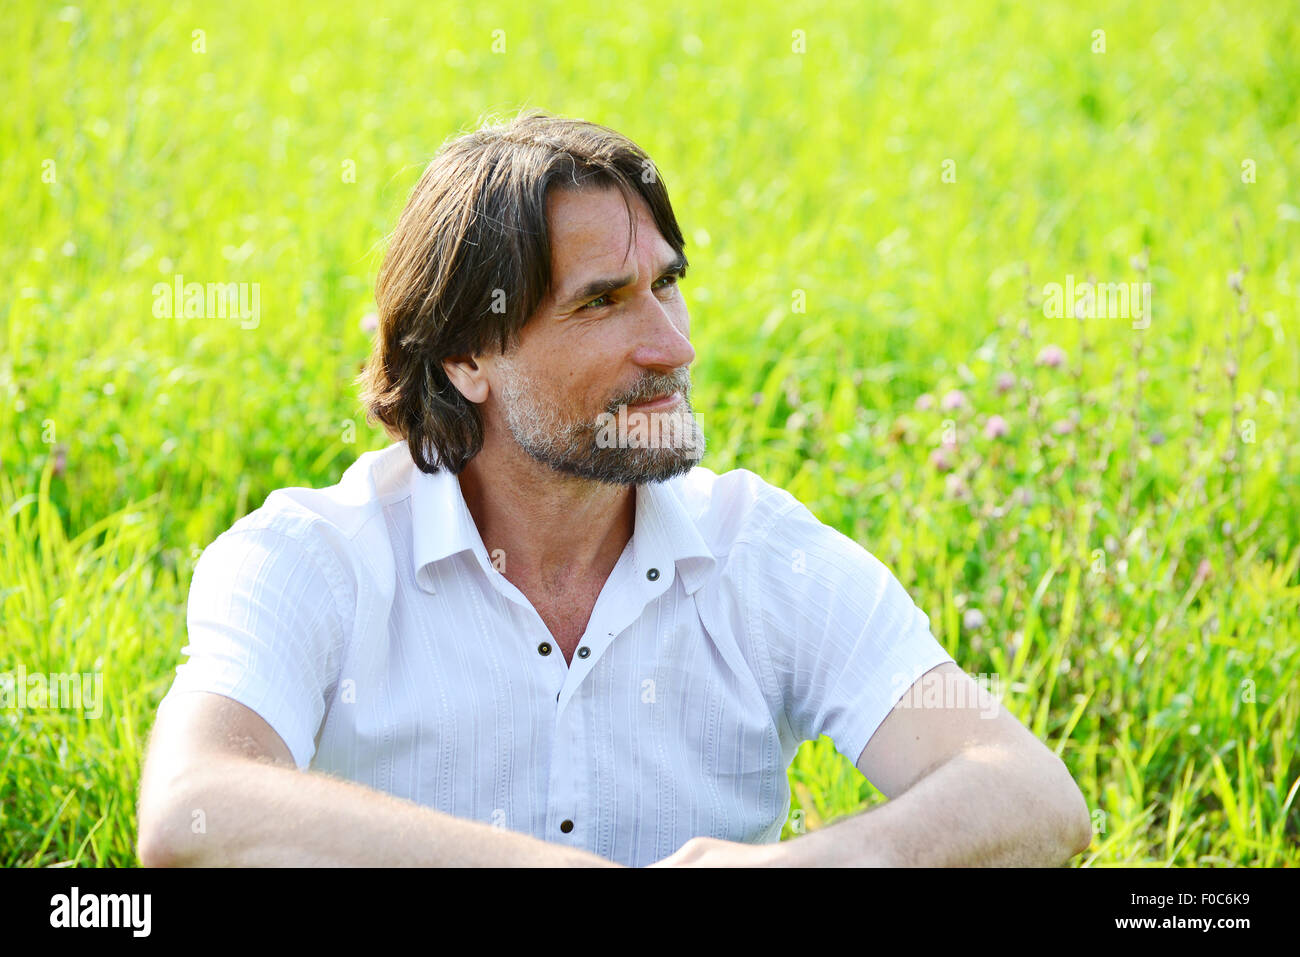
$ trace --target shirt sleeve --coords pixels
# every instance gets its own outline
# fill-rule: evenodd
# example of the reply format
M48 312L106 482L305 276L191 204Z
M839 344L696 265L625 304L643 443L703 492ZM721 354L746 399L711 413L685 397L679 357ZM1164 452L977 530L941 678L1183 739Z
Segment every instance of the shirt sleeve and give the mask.
M326 575L326 565L309 545L276 529L258 527L226 531L204 550L196 565L188 598L187 619L188 643L182 650L189 660L179 666L168 696L189 691L208 691L228 697L255 711L283 740L299 769L307 768L315 752L315 742L335 680L345 631L336 589L342 587L338 573Z
M885 565L856 542L815 518L803 504L784 492L787 506L767 527L750 551L746 582L751 631L760 637L779 686L790 728L801 742L829 736L839 753L855 764L877 728L914 682L933 667L954 660L931 633L928 618Z

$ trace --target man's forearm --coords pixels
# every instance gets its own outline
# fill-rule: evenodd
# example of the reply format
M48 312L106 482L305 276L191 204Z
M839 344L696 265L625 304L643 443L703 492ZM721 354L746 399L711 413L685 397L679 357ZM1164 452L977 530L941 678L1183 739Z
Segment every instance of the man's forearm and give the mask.
M786 841L788 866L1059 866L1087 848L1091 835L1086 805L1064 765L1039 762L1028 765L998 747L988 746L963 750L886 804L803 836Z
M149 839L142 837L141 854L147 864L176 866L621 866L588 852L545 842L529 835L457 817L318 772L306 772L254 761L229 759L180 779L174 793L152 821Z

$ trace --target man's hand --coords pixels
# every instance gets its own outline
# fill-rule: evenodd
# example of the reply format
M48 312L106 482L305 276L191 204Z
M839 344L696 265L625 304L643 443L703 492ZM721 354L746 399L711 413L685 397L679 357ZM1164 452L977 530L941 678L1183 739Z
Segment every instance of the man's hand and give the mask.
M750 844L707 837L693 837L671 855L646 866L651 867L773 867L786 866L786 848L781 844Z

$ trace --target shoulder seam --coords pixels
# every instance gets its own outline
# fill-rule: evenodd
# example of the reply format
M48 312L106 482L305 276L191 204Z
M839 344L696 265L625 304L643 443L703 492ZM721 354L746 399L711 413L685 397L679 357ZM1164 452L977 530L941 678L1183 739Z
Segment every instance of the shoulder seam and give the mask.
M732 547L742 544L761 544L770 532L775 524L790 513L800 508L806 508L799 500L791 496L789 501L784 503L783 507L772 513L753 527L745 530L738 534L732 543Z

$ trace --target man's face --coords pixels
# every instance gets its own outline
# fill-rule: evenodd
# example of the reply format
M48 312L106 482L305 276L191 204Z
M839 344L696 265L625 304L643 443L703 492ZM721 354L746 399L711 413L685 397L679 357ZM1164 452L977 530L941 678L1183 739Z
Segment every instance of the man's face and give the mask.
M508 354L491 357L487 429L504 427L526 453L562 473L617 484L656 482L687 472L703 457L704 439L688 400L691 386L688 367L696 356L688 338L689 316L676 280L680 264L657 228L647 205L637 196L632 201L637 218L636 240L628 252L626 210L620 192L607 188L582 191L554 190L547 199L552 248L552 289L523 329L518 346Z

